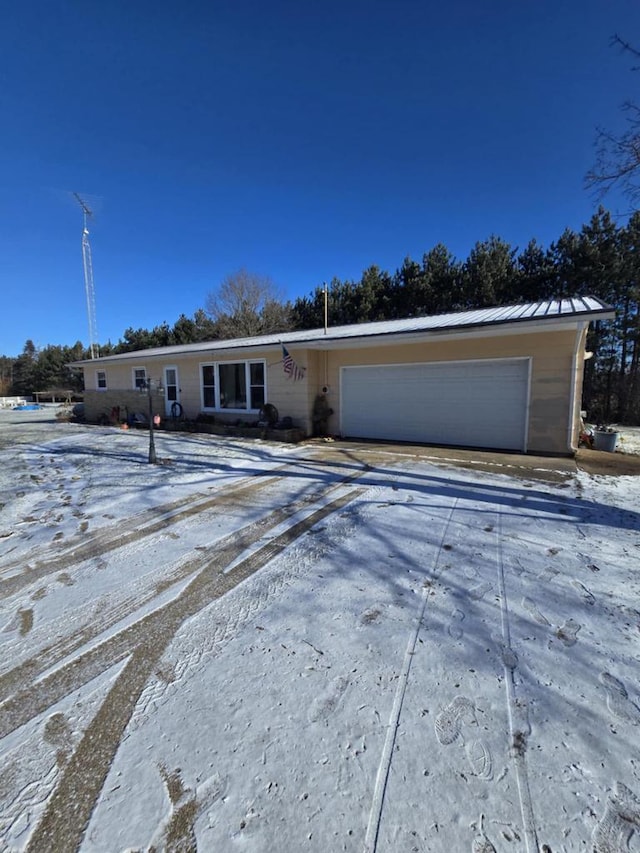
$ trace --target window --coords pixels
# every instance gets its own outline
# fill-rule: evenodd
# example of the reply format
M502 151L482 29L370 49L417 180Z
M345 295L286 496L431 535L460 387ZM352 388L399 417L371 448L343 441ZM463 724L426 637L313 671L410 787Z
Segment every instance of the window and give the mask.
M231 410L259 410L264 404L266 398L265 383L265 365L264 361L244 362L224 362L215 364L201 365L202 401L204 409Z
M202 365L202 382L203 404L203 408L215 408L215 371L213 365Z
M246 378L245 363L232 363L230 364L219 364L220 408L241 409L247 409Z
M165 367L164 374L164 390L167 406L170 410L170 404L178 401L178 378L177 369L173 367Z
M146 368L138 368L133 371L134 384L134 388L139 389L145 387L146 381Z
M96 373L96 388L99 390L107 390L107 378L106 371L102 370L98 370Z
M250 408L259 410L265 404L265 366L263 362L254 362L249 364L250 374Z

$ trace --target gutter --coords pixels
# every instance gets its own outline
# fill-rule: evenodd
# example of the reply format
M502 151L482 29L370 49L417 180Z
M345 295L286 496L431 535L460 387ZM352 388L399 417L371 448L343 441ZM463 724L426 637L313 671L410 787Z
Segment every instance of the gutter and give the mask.
M572 360L572 378L569 405L569 413L567 435L567 449L573 456L577 451L578 447L574 445L573 434L576 421L577 405L577 397L578 363L581 351L583 350L586 342L586 337L585 333L589 325L589 321L583 322L578 325L576 332L576 340ZM580 385L581 389L583 385L583 376L582 374ZM584 358L581 363L584 365Z

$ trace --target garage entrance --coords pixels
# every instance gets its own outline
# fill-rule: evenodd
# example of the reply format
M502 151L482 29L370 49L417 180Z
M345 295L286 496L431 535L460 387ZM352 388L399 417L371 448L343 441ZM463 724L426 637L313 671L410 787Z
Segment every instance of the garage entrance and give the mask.
M530 360L526 358L418 364L350 366L341 368L341 432L344 437L390 440L522 451L526 451Z

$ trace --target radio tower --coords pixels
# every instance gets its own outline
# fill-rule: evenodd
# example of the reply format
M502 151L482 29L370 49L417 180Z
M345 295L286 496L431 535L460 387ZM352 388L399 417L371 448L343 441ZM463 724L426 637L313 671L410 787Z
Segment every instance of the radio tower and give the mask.
M87 225L88 219L92 216L92 212L77 192L73 193L83 212L83 224L82 247L85 287L88 317L90 354L92 359L99 357L96 316L95 299L91 251L89 239L89 231Z

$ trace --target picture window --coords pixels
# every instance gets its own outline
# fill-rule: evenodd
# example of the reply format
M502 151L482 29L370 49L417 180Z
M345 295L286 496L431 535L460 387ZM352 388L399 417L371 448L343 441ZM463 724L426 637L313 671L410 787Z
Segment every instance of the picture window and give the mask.
M240 362L221 362L214 364L201 365L202 404L204 409L239 411L257 411L263 406L266 399L266 370L264 361L244 361Z

